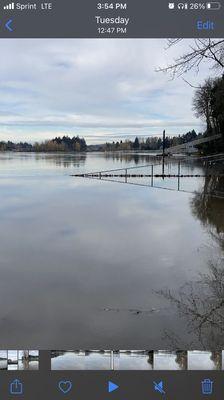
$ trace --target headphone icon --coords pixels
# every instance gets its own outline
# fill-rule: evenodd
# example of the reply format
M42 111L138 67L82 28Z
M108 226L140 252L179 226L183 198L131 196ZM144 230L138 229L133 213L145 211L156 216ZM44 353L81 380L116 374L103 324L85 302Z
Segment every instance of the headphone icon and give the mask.
M179 3L178 5L178 9L182 9L180 10L185 9L186 9L186 5L183 3Z

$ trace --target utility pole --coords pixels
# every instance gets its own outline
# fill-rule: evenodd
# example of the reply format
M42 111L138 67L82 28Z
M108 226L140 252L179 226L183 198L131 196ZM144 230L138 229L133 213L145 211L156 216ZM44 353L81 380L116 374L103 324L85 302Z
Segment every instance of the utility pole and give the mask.
M166 132L164 129L163 134L163 158L165 155L165 142L166 136Z

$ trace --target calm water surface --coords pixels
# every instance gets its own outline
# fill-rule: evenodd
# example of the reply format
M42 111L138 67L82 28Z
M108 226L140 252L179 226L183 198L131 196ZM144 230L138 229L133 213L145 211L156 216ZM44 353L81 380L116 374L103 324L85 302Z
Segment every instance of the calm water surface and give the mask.
M110 352L103 354L95 353L93 352L89 354L81 353L79 354L71 352L63 352L65 353L51 359L51 368L54 370L111 370L111 359Z
M206 351L202 352L194 351L192 352L188 352L188 369L191 370L219 370L221 367L221 363L219 359L217 359L217 356L215 357L212 352Z
M149 356L151 355L149 354L143 354L135 353L131 354L122 353L118 354L114 354L114 369L117 370L152 370L153 368L153 358Z
M112 354L110 351L100 352L93 351L89 352L76 352L69 351L56 354L52 355L51 364L52 370L152 370L152 359L149 354L142 352L136 352L128 353L124 352Z
M177 192L177 179L156 179L154 185L162 188L144 187L119 183L71 177L70 174L157 163L147 155L114 156L94 153L85 155L25 154L0 153L0 251L0 322L1 342L2 348L96 348L159 349L164 348L164 342L170 348L178 343L186 349L190 342L200 350L202 344L196 332L188 327L190 316L182 315L161 291L171 290L174 294L190 282L198 282L199 276L208 273L211 259L215 262L223 255L222 246L216 237L224 232L224 200L217 199L204 202L202 194L206 184L204 178L187 178L181 181L181 188L187 192ZM204 174L201 164L187 163L182 165L182 173ZM177 161L166 164L166 172L177 172ZM150 184L150 178L144 179L138 183ZM155 171L161 172L161 165L156 165ZM175 343L170 342L170 337L175 338Z
M174 352L160 351L154 353L154 357L153 364L155 370L179 370L186 369L187 362L183 359L183 355L182 357L178 357L178 354Z

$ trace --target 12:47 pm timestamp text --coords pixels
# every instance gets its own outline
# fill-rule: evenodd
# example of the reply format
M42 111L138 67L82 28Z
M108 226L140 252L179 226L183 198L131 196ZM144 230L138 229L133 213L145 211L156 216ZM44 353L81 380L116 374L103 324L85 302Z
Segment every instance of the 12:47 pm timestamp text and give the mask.
M127 28L117 27L109 27L107 28L101 27L97 29L98 33L101 34L127 34Z

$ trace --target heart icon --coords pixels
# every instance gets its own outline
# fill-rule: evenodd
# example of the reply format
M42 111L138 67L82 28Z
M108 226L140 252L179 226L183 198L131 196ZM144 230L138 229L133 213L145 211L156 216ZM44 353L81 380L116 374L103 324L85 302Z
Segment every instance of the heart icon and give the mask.
M63 380L59 382L58 386L60 391L64 394L66 394L70 392L72 388L72 383L71 381L67 381Z

